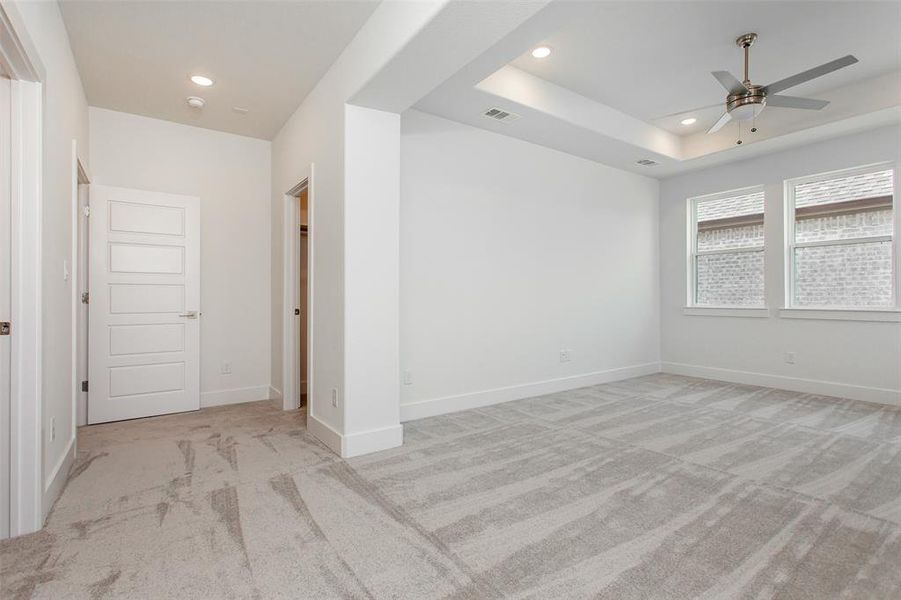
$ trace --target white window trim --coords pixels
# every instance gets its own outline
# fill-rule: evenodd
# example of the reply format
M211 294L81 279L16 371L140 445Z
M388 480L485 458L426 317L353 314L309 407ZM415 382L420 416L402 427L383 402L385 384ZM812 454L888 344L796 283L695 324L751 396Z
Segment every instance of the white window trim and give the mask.
M882 322L896 322L901 323L901 309L885 308L860 309L827 307L829 308L805 307L801 308L783 308L779 310L780 318L797 319L859 321Z
M765 185L754 185L705 195L690 197L687 201L687 254L686 258L687 284L686 305L683 309L683 314L697 316L756 317L770 317L770 311L766 304L766 278L764 274L764 304L759 306L715 306L698 304L696 300L697 284L697 257L706 255L723 254L732 254L752 252L765 252L766 238L762 247L744 247L725 250L697 251L697 206L699 202L712 201L759 192L764 194L764 204L766 204Z
M726 306L721 307L711 306L687 306L683 308L683 314L689 316L737 317L740 318L768 318L771 312L769 308L763 307L748 307Z
M898 285L901 281L901 254L899 250L898 235L901 230L901 216L898 209L897 186L899 179L899 167L897 162L887 161L815 174L786 180L784 184L784 258L785 262L784 305L779 312L781 318L844 320L897 322L896 316L901 310L901 290ZM892 206L893 210L893 236L873 236L814 242L795 243L795 187L802 184L838 177L848 176L887 169L893 170ZM892 241L892 282L893 304L887 307L826 307L796 306L794 302L795 296L795 278L794 257L796 248L881 242Z

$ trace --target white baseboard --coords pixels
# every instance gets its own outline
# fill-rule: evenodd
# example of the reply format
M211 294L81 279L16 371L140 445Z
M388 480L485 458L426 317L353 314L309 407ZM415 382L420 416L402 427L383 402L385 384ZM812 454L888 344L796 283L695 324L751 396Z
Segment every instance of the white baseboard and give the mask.
M201 408L254 401L269 399L270 390L270 386L266 385L241 388L237 388L205 392L201 392L200 403Z
M63 490L68 477L69 471L75 460L76 448L76 438L74 435L70 440L64 453L44 482L44 490L42 496L42 523L45 521L51 509Z
M343 458L350 458L401 446L403 442L403 426L399 424L394 426L344 435L337 432L329 425L319 420L313 415L308 415L307 426L309 432L321 441L334 452Z
M342 455L342 436L329 425L315 417L313 414L307 414L307 429L312 435L324 443L327 447L340 456Z
M660 363L649 363L530 383L463 394L418 401L401 405L400 412L402 422L465 410L552 393L656 373L660 371Z
M681 375L699 377L749 385L755 385L782 389L804 393L833 396L883 404L901 406L901 390L897 390L783 376L671 362L663 362L660 367L663 372Z
M268 388L268 399L276 401L281 401L283 398L282 391L270 385Z
M343 449L341 454L343 458L350 458L401 446L403 442L403 427L400 423L389 427L348 434L343 437Z

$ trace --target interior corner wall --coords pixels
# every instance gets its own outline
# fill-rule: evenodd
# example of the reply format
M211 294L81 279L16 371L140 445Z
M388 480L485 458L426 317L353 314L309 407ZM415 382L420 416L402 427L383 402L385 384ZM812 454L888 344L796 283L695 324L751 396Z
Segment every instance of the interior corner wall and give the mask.
M401 144L401 282L400 291L401 369L409 383L401 386L401 419L406 420L655 372L659 369L658 181L540 146L411 110L403 113ZM560 350L568 351L569 360L561 363Z
M42 219L42 266L42 366L43 511L46 516L65 480L67 465L74 455L74 431L75 415L71 383L72 357L72 278L64 279L64 265L72 272L72 190L73 186L72 141L76 141L82 160L87 163L88 139L88 109L85 95L64 24L56 2L18 2L16 6L23 23L32 42L45 71L43 112ZM56 440L50 441L51 422L56 432Z
M901 404L901 323L780 318L777 310L784 305L783 182L787 179L880 162L901 160L901 127L892 126L826 141L666 179L661 183L660 218L662 360L664 371L882 402ZM765 186L766 298L772 313L769 318L690 316L682 313L687 299L687 244L686 201L690 197L756 185ZM795 364L785 363L786 352L795 352Z
M207 406L266 399L269 395L270 373L270 228L271 166L269 141L226 133L125 113L90 107L90 118L92 183L196 196L200 198L201 232L201 406ZM230 363L231 374L221 374L223 361Z

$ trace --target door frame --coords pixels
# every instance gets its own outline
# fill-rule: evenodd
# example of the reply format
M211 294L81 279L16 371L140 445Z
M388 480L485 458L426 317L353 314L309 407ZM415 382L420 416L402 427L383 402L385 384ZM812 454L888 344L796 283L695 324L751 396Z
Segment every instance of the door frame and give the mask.
M83 255L79 233L80 223L88 214L81 214L80 201L80 186L90 184L90 178L78 154L77 140L72 140L72 196L71 213L72 229L71 268L72 294L71 302L72 320L72 367L71 378L72 400L72 425L71 438L77 446L77 426L86 424L86 420L81 423L81 416L87 413L81 411L81 403L84 398L79 380L79 355L82 350L86 353L86 349L79 348L78 331L82 330L87 337L87 320L83 315L81 304L81 294L88 291L88 283L85 279L83 290L81 268L83 260L89 263L90 255ZM90 227L87 223L84 228L84 235L87 240L90 236Z
M0 62L11 80L11 168L11 280L12 320L10 384L10 475L9 536L18 536L38 530L43 526L43 501L44 497L42 431L42 293L41 286L42 260L42 180L43 84L45 71L15 4L0 4Z
M313 305L315 278L314 270L315 238L314 165L310 164L308 171L299 183L284 194L283 271L283 286L282 385L282 406L285 411L299 408L299 372L296 340L300 337L300 323L293 310L298 306L297 290L299 274L300 234L299 221L300 209L299 196L303 189L307 190L308 221L307 254L307 297L304 307L307 326L307 403L308 419L312 414L312 399L314 376L314 355L312 351L314 335Z

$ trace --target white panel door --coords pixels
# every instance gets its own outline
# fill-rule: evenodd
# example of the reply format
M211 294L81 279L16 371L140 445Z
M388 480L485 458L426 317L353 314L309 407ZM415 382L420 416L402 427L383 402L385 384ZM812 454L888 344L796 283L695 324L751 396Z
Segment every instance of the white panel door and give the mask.
M88 423L98 423L199 409L200 273L199 198L91 184L90 244L89 366Z

